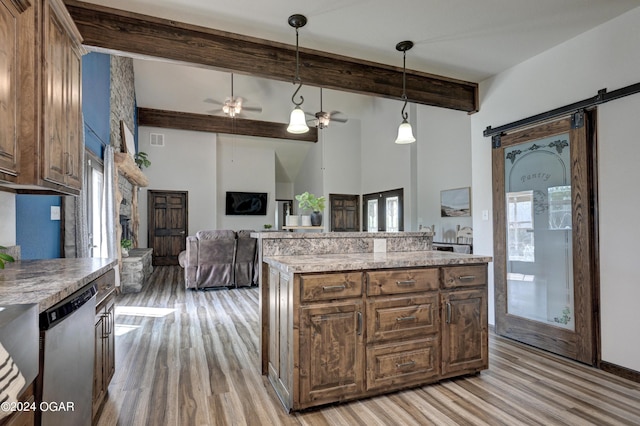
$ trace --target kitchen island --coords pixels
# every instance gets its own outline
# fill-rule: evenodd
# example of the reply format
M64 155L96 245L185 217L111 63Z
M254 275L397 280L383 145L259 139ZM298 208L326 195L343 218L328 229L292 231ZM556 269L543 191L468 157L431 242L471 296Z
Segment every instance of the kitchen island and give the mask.
M298 410L329 403L368 397L409 387L418 386L457 376L476 373L488 367L487 264L492 257L425 250L418 251L323 254L314 255L264 256L262 270L262 308L267 319L264 325L266 349L262 354L263 370L287 410Z

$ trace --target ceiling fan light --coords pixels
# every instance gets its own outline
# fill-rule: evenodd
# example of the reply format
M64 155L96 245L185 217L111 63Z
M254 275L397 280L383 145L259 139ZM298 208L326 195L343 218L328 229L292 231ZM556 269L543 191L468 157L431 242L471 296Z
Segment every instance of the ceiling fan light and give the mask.
M309 131L309 127L307 125L305 115L302 109L297 105L291 112L289 125L287 129L287 132L295 134L300 134L305 133Z
M405 118L398 128L398 133L397 138L395 141L396 144L407 144L415 142L416 140L413 134L411 125Z
M318 116L318 127L321 129L326 128L328 127L330 122L330 118L325 114Z

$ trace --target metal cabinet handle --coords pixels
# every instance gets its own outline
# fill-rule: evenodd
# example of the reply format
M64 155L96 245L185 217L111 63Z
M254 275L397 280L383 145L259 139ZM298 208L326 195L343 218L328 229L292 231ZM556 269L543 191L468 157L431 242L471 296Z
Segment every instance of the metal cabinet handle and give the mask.
M447 324L451 323L451 306L450 302L447 302L446 305L446 322Z
M476 279L475 275L469 275L467 276L459 276L458 279L460 281L471 281Z
M326 286L324 286L322 287L323 291L341 291L345 289L346 289L346 285L342 284L344 285Z
M357 335L362 335L363 321L363 317L361 312L357 312L357 319L358 323L357 330Z
M408 316L406 317L397 317L396 320L397 322L406 321L412 321L416 320L416 317L414 316Z
M401 369L409 367L414 367L416 364L416 362L412 360L412 361L404 363L397 363L396 366L397 369Z
M399 286L410 286L415 284L417 282L414 280L408 280L404 281L396 281L396 284Z

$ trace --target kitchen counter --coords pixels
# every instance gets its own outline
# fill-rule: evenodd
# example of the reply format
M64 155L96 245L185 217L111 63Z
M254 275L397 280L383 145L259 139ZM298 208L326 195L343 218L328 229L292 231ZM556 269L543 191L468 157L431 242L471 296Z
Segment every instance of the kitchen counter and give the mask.
M427 250L371 252L328 254L264 255L263 260L263 278L261 292L262 335L261 346L261 370L268 378L286 411L299 410L326 404L369 397L406 388L424 385L459 376L478 373L488 367L488 264L493 258L486 256Z
M431 232L419 231L383 232L319 232L298 234L285 231L268 231L264 232L252 232L250 236L254 238L277 239L293 239L310 238L314 239L331 238L339 238L343 239L348 238L395 238L432 236Z
M67 259L23 260L6 264L4 270L0 271L0 305L36 303L40 313L57 303L110 270L117 266L117 260L113 259L91 258L71 258Z
M434 251L421 251L374 253L352 253L313 255L279 256L268 256L263 258L264 262L285 272L292 273L302 273L373 269L433 266L444 266L487 263L493 261L490 256L460 254L458 253Z

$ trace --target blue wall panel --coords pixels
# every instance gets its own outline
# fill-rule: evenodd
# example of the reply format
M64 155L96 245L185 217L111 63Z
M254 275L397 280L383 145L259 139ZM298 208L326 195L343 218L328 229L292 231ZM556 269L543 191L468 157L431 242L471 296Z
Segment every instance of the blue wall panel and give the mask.
M61 257L60 248L60 220L51 220L51 206L60 206L62 197L56 196L30 195L22 195L18 194L16 197L16 243L21 246L21 255L22 259L48 259Z
M101 158L103 158L103 146L110 144L110 55L92 52L83 56L82 61L82 84L83 90L82 95L85 138L85 146Z

